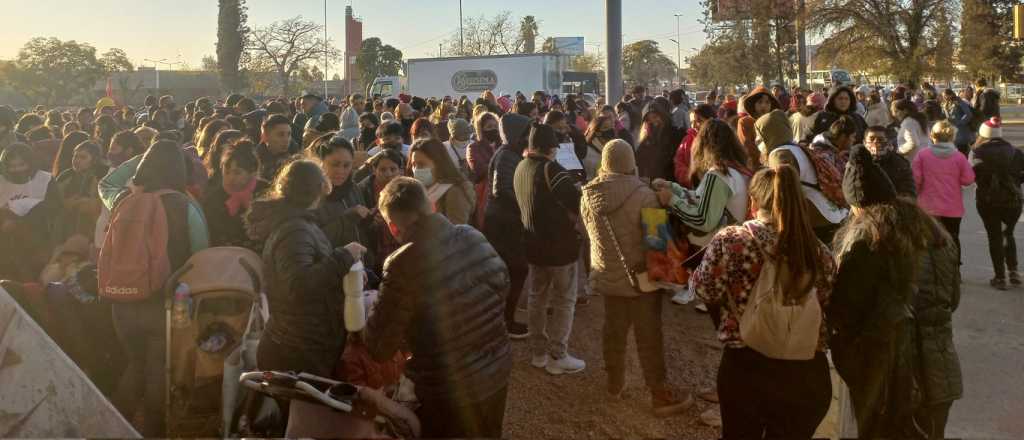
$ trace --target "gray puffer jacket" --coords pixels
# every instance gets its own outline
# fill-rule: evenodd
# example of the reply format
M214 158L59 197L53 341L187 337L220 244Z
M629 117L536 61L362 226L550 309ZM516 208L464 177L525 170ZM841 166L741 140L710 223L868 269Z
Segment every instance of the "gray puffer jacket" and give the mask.
M645 249L641 219L641 208L656 208L660 207L655 193L635 175L603 174L584 186L581 213L590 240L591 264L590 285L594 291L608 296L635 297L639 295L631 286L607 226L603 218L607 216L626 261L637 273L645 271Z
M962 377L959 359L954 345L952 318L960 302L960 276L957 250L953 241L947 238L943 243L933 247L923 254L917 273L918 288L912 303L915 315L919 352L918 367L925 403L931 405L949 402L961 398L963 391Z

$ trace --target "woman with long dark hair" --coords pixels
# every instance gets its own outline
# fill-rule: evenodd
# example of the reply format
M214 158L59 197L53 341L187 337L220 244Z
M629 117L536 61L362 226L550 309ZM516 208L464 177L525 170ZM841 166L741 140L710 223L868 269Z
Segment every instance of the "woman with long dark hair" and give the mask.
M636 150L638 171L640 177L654 179L674 180L674 169L673 160L676 149L682 138L679 131L673 127L670 115L658 105L653 102L645 108L641 124L640 134Z
M86 133L81 131L74 131L64 136L54 162L50 171L53 176L58 176L72 166L72 158L74 153L74 149L80 144L90 140L90 136Z
M254 247L257 252L261 251L246 235L243 223L244 214L248 211L253 201L258 198L270 187L269 183L258 177L259 163L255 144L246 138L237 142L223 152L220 162L219 179L207 187L203 194L202 206L209 225L211 246L233 246Z
M932 147L932 143L928 135L930 126L925 115L919 111L917 106L909 100L899 100L892 103L894 117L900 124L897 137L898 152L912 163L917 153L923 149Z
M99 185L104 205L114 213L117 204L133 194L169 191L159 197L167 218L168 232L166 253L172 273L183 266L191 255L208 247L208 233L205 220L198 204L186 194L186 162L182 151L176 142L167 140L155 142L140 159L128 161L104 177ZM119 386L117 407L128 414L135 410L141 410L145 412L144 423L139 432L148 437L167 437L165 396L168 391L163 380L150 380L153 371L161 370L167 364L166 353L164 298L159 294L138 302L112 303L112 317L121 343L129 359L129 364ZM110 234L116 234L116 230L111 229Z
M916 267L930 245L929 235L922 232L933 230L936 222L910 199L898 198L895 188L883 170L876 165L869 151L864 146L855 146L851 152L843 183L844 198L852 207L850 217L836 233L833 244L838 266L838 275L827 312L831 334L832 358L840 374L849 387L860 438L907 438L906 428L915 408L915 371L913 367L916 349L913 340L913 318L911 307L917 283Z
M59 239L62 243L73 235L81 235L91 240L94 234L97 219L100 214L102 207L97 188L98 181L104 177L109 169L103 159L101 148L98 144L88 141L80 144L74 149L71 168L63 172L56 180L61 192L63 200L63 213L61 217Z
M406 176L414 178L422 183L426 189L428 197L435 208L435 212L444 215L452 224L468 224L472 214L475 200L475 195L472 186L451 160L444 145L436 139L416 141L410 151L410 157L406 169Z
M755 219L721 230L710 243L702 263L690 280L698 297L707 304L721 307L722 314L718 336L724 348L717 379L722 419L722 438L729 439L770 438L811 438L831 404L831 383L828 361L826 357L827 341L826 323L822 311L828 303L835 276L835 264L827 247L817 239L809 219L799 176L791 166L761 169L751 180L750 196L757 213ZM789 304L817 303L804 307L809 316L818 316L818 322L792 328L782 341L762 339L752 348L744 338L741 322L753 311L754 294L763 282L777 283L777 287L766 294L782 296L777 300ZM782 356L763 348L765 343L790 343L801 341L801 349ZM777 269L775 280L762 277L761 272L769 267Z
M369 237L361 223L371 214L354 179L354 164L355 150L351 143L335 132L322 135L314 141L309 151L310 156L318 161L329 183L329 191L316 211L317 220L327 237L335 247L352 242L367 244Z
M678 184L659 179L651 183L658 192L659 200L678 219L692 231L688 239L693 244L704 245L709 242L716 231L725 226L739 222L746 218L748 201L747 188L751 173L746 168L747 159L745 150L734 133L725 122L714 119L704 123L694 144L691 180L698 183L696 190L688 190Z

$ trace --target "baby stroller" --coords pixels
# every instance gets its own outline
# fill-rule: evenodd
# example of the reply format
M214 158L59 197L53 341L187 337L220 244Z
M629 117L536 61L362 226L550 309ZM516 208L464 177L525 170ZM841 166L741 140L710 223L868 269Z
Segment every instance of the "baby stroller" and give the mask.
M243 387L278 400L290 401L290 415L285 438L418 438L421 432L419 420L410 409L391 399L382 392L369 387L362 387L305 373L266 371L253 371L240 374L239 382Z
M166 368L168 432L170 436L211 437L219 433L221 420L221 392L225 359L242 343L254 305L258 300L262 285L262 259L251 250L237 247L214 247L195 253L183 267L171 275L167 283L167 364ZM191 303L184 308L174 292L187 284Z

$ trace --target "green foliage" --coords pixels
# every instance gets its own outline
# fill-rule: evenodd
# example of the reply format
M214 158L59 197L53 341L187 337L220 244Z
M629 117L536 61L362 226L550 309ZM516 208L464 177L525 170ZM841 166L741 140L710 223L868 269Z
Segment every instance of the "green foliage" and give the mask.
M647 85L663 79L668 80L674 76L676 67L675 62L662 52L654 40L642 40L623 47L623 67L626 80L638 84Z
M398 75L402 67L402 59L403 55L401 51L389 45L384 45L379 38L373 37L363 41L359 52L356 59L356 65L359 70L364 83L362 88L369 84L376 78L382 76L391 76Z
M91 98L92 88L107 73L106 66L96 57L96 49L90 45L72 40L64 41L54 38L37 37L27 42L19 52L13 63L8 63L0 67L3 71L0 75L11 89L23 95L33 102L50 105L69 102L85 95Z
M242 90L244 81L239 69L250 30L247 25L247 8L244 0L219 0L218 24L216 49L217 57L215 61L222 85L226 90L234 92ZM204 70L211 67L204 58Z
M806 4L809 13L808 29L824 38L818 53L827 57L837 58L852 47L869 60L886 65L885 72L908 84L919 84L922 78L931 68L928 60L933 60L941 41L945 44L949 42L942 27L950 26L950 22L940 20L951 9L954 0L890 0L881 2L874 0L817 0Z
M1011 81L1018 81L1020 74L1020 64L1024 49L1011 40L1013 23L1012 7L1017 1L999 0L962 0L959 59L970 77L975 78L981 77L996 78L1001 76Z

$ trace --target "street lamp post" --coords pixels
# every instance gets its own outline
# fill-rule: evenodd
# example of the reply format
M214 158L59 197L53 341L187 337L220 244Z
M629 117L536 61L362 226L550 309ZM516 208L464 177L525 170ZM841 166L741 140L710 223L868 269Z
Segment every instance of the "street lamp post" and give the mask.
M158 60L144 59L145 62L150 62L154 63L155 81L155 88L158 95L160 91L160 84L159 67L157 64L173 65L175 63L168 63L166 58L164 59Z
M680 19L682 14L677 13L673 15L677 18L677 37L675 41L677 46L677 79L682 86L681 67L681 42L680 23Z

